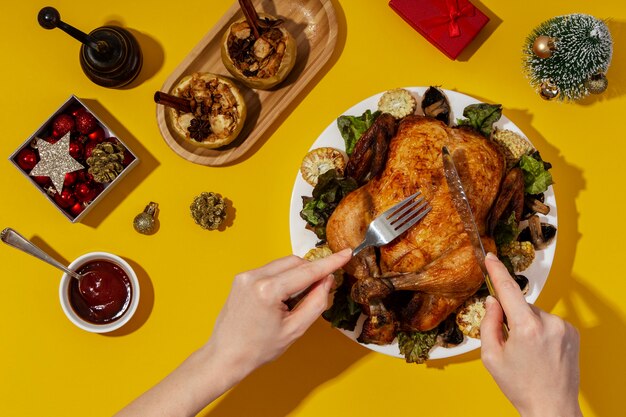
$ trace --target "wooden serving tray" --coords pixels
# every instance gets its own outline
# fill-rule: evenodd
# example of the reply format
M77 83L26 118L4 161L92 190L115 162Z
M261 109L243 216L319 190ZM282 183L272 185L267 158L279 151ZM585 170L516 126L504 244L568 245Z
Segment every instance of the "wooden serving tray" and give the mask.
M238 83L247 105L248 112L244 127L238 138L233 143L217 149L206 149L178 139L171 131L165 116L164 106L157 105L157 120L160 131L166 142L177 154L185 159L198 164L212 166L226 165L241 157L266 135L270 134L268 130L286 108L290 106L299 93L332 56L337 40L337 26L335 12L330 0L253 0L258 12L264 12L284 19L286 28L295 38L297 45L297 61L292 71L284 81L272 90L258 90L249 88ZM223 32L232 22L243 17L237 1L187 56L163 84L162 91L170 92L180 79L195 72L210 72L232 78L222 63L220 51Z

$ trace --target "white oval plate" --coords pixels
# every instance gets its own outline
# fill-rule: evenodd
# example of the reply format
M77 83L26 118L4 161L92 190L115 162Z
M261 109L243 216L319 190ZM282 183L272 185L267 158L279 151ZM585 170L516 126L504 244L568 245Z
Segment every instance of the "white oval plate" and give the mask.
M290 207L290 235L292 246L292 250L295 255L303 256L319 241L314 233L305 229L306 222L298 215L302 208L302 196L310 196L314 187L306 183L298 171L292 192ZM528 302L533 303L538 297L547 279L554 256L556 244L556 238L548 248L536 252L536 258L530 267L522 273L530 280L530 287L526 297ZM337 127L336 120L333 120L314 142L310 149L322 147L332 147L345 151L344 141ZM435 347L431 350L429 359L440 359L459 355L480 347L480 340L466 337L462 343L452 348ZM481 101L464 94L449 90L443 90L449 100L451 108L451 119L454 125L456 120L462 118L463 110L467 106ZM368 109L375 111L380 97L383 93L379 93L360 102L346 111L345 115L359 116ZM541 219L557 227L557 210L555 197L552 186L545 192L545 202L550 208L550 213L546 216ZM374 351L401 358L396 340L392 344L380 346L372 344L361 344ZM501 129L507 129L518 133L526 137L522 131L503 114L501 119L494 125ZM414 95L417 101L418 114L421 114L421 100L428 87L403 87ZM354 331L339 330L355 342L360 332L364 317L363 314Z

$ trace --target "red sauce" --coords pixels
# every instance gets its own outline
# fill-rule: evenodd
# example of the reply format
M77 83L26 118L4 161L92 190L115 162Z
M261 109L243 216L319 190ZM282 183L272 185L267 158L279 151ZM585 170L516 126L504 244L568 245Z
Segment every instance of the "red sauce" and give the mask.
M75 279L71 280L69 288L70 303L73 309L82 319L95 324L104 324L112 322L120 318L129 307L132 296L132 290L130 280L124 270L116 264L106 260L94 260L83 265L77 270L82 276L79 289L79 281Z

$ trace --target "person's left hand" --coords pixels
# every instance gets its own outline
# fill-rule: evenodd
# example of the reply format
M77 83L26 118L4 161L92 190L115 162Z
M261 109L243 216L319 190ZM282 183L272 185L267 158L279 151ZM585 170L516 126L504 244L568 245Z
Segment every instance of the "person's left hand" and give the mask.
M291 256L279 259L257 269L238 274L234 280L232 289L221 312L218 317L211 338L207 344L221 355L228 355L227 360L237 364L246 374L265 363L277 358L297 339L302 335L327 307L328 296L333 280L332 273L347 263L351 257L351 250L344 250L328 257L311 262L295 256ZM312 289L293 310L289 310L284 302L294 295L312 285Z

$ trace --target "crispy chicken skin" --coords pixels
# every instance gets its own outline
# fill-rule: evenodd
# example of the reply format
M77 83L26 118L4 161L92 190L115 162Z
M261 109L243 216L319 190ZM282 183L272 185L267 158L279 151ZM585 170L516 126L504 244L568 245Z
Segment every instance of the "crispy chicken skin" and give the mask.
M413 228L390 244L381 247L378 262L380 275L372 273L371 264L374 250L365 251L350 262L344 269L358 280L353 287L353 298L364 305L375 300L382 300L395 290L414 291L413 297L401 311L399 329L428 330L435 327L480 287L483 277L460 219L453 205L443 170L441 150L444 145L452 152L486 250L495 252L495 245L491 237L486 236L489 213L498 194L506 166L503 156L491 142L469 128L450 128L438 120L420 116L408 116L402 120L390 144L385 168L379 175L344 198L330 218L326 229L329 246L335 252L347 247L353 248L361 242L370 220L419 189L432 207L432 211Z

